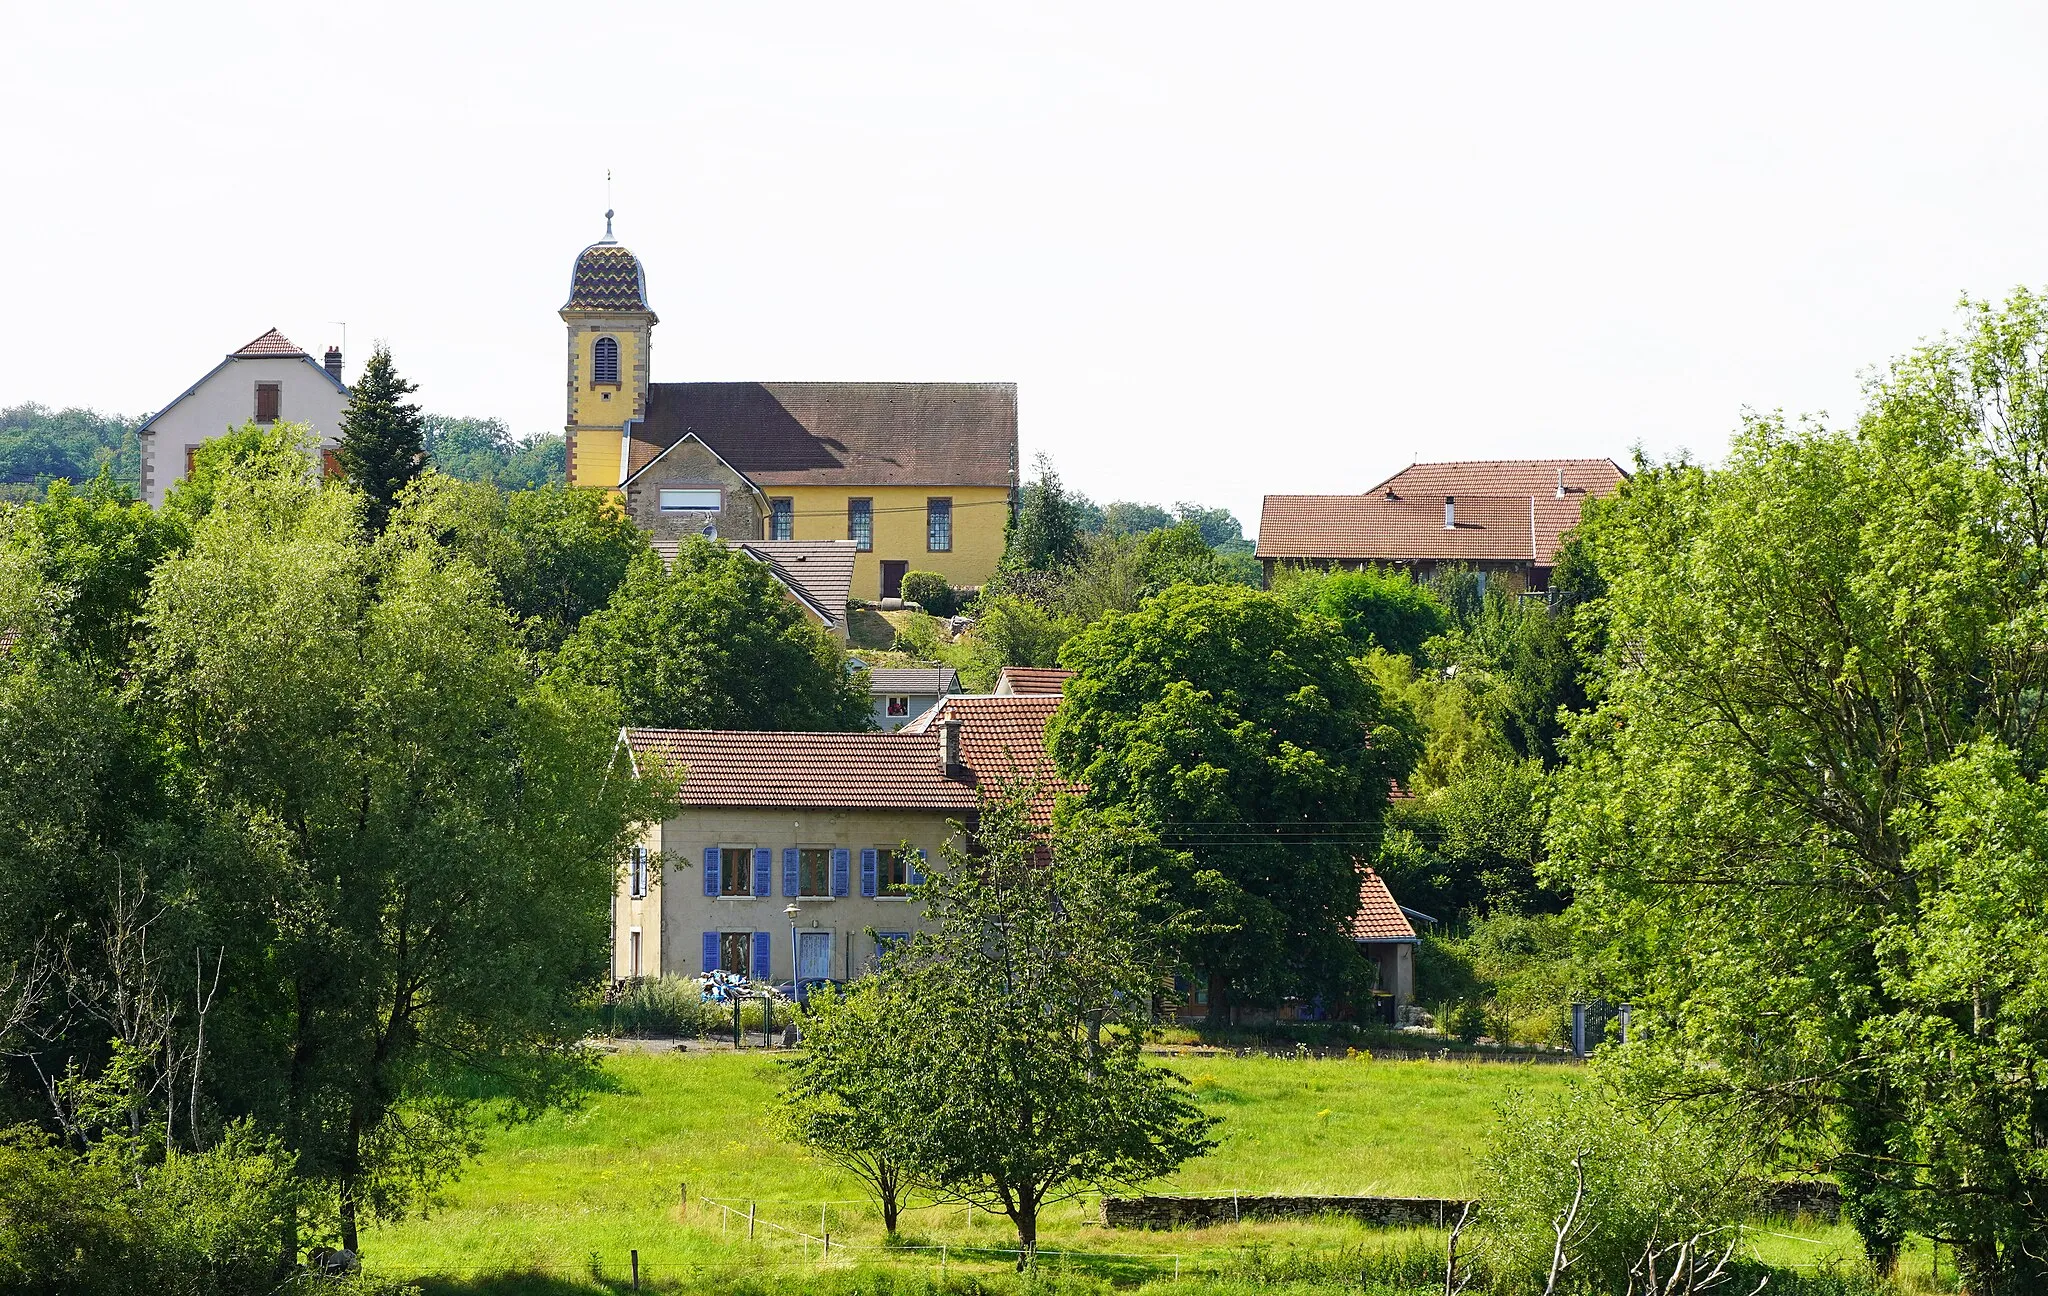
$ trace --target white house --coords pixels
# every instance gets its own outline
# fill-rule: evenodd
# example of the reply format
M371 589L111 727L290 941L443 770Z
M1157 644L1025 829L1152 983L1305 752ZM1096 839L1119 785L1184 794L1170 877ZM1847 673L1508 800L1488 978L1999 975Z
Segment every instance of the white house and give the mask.
M350 392L341 380L342 352L330 346L321 364L273 328L227 357L140 427L143 496L150 505L160 505L171 484L185 477L199 444L253 420L261 425L282 421L308 424L318 433L324 460L338 440Z

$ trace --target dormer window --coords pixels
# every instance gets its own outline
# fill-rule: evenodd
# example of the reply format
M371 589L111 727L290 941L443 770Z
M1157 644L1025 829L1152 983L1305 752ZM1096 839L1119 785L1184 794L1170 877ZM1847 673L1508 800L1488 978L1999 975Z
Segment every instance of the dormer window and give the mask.
M616 385L620 383L619 345L615 338L606 336L596 339L593 349L592 381L596 384L609 384Z

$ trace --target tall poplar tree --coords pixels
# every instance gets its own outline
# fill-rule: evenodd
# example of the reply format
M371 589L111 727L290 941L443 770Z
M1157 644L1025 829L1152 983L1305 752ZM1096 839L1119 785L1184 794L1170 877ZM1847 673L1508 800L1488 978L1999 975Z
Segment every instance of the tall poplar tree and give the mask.
M417 477L425 468L424 435L425 421L420 407L403 400L418 388L397 374L388 345L379 343L352 391L350 403L343 417L341 438L335 454L347 479L367 496L372 526L381 531L402 489Z

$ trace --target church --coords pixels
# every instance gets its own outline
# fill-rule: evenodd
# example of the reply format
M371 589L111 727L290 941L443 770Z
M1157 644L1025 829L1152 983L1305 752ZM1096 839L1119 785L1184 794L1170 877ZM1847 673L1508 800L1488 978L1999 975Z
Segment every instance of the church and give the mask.
M994 573L1018 485L1017 396L1015 383L808 382L654 382L651 369L652 332L657 322L639 257L614 239L608 211L605 238L576 256L568 299L559 313L567 328L566 441L570 484L618 490L634 520L661 546L698 534L733 541L851 540L856 548L852 598L898 598L906 571L936 571L957 587L980 586Z

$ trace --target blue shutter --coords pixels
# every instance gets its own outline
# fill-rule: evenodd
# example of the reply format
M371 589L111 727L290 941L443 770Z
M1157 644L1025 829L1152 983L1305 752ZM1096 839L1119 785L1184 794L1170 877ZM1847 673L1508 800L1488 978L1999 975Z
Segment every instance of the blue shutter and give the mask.
M851 864L850 851L844 848L834 848L831 853L830 859L831 875L831 892L834 897L847 897L850 889L850 868Z
M708 897L717 897L720 893L720 853L718 847L706 847L703 852L704 864L704 894Z
M767 848L756 848L753 857L754 871L752 891L755 896L765 898L772 895L772 851Z
M864 897L873 897L877 895L877 882L878 852L874 849L869 848L861 850L860 894Z
M707 931L702 934L702 948L703 970L706 974L718 970L720 935L717 931Z
M793 898L799 896L799 853L796 847L788 847L783 850L783 896Z
M925 861L925 852L920 848L912 850L907 861L908 869L908 883L912 886L922 885L925 879L921 866Z
M757 931L753 933L752 948L752 976L754 980L765 982L770 979L771 965L772 938L770 933Z

